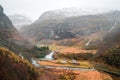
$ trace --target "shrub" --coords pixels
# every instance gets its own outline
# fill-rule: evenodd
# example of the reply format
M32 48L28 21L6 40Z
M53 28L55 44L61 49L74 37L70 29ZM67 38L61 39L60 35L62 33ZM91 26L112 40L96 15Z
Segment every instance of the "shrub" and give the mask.
M109 50L107 54L103 56L104 58L103 59L105 62L106 63L113 66L120 68L120 48L116 48L116 49L110 51Z

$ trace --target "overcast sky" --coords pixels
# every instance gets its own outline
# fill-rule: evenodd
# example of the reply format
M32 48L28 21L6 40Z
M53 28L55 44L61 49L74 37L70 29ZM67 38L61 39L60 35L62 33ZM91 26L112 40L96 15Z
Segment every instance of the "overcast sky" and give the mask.
M40 15L46 11L58 9L71 7L86 8L95 8L93 9L97 8L100 9L98 8L102 9L100 8L111 9L115 9L120 10L120 0L0 0L0 4L4 7L4 10L7 15L16 14L21 14L29 17L34 20L36 20Z

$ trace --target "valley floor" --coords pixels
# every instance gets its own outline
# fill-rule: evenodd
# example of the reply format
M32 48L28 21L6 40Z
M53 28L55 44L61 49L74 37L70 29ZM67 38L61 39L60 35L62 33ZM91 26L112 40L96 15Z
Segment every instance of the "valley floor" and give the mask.
M82 60L76 61L76 64L71 62L73 61L71 60L64 60L60 59L62 60L57 60L47 61L49 60L42 61L38 61L39 64L43 66L54 66L59 67L59 66L63 67L67 67L80 68L93 68L93 65L88 62L89 61Z
M40 74L42 75L37 79L40 80L113 80L111 76L105 73L104 73L97 71L77 71L71 70L57 69L44 69L44 74Z
M42 74L42 78L41 76L38 80L44 79L45 80L114 80L110 75L106 73L100 72L95 69L92 70L91 68L95 68L87 61L77 61L81 63L80 65L70 64L61 64L59 63L58 65L57 61L59 60L54 60L52 61L38 61L38 63L45 67L46 66L55 66L52 68L45 68L45 74ZM66 70L65 68L56 68L59 67L63 67L63 66L75 68L84 68L82 69L86 68L86 70L68 70L70 69Z
M38 60L38 63L44 68L39 70L41 70L41 72L43 72L38 79L38 80L119 80L120 78L114 79L113 79L113 75L112 77L111 75L106 73L101 70L99 71L94 68L95 67L95 63L92 62L92 63L88 60L77 60L73 61L72 59L62 58L64 57L59 57L55 60ZM69 47L57 46L50 46L51 51L55 51L60 53L63 54L67 53L72 54L70 53L75 53L77 54L83 52L81 53L85 53L90 52L94 54L96 51L89 50L87 51L83 50L79 50L78 48ZM74 62L76 63L71 63ZM77 70L78 69L80 70Z

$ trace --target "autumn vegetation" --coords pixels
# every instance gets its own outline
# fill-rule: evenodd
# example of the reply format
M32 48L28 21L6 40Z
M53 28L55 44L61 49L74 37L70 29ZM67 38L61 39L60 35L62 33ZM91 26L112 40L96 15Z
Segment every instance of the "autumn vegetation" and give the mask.
M35 80L37 77L38 72L37 71L29 62L28 60L20 58L20 57L16 55L12 52L5 48L0 48L0 80Z
M105 54L103 57L103 61L106 61L104 62L112 66L116 67L120 69L120 47L115 49L114 49L108 52L110 54Z

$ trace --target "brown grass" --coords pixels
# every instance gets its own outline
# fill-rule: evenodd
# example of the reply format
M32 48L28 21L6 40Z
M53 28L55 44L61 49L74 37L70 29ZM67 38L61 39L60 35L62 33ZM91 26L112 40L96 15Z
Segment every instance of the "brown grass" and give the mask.
M114 80L111 78L112 77L107 74L96 71L72 71L61 69L41 69L45 71L42 72L45 72L41 75L42 76L37 79L39 80Z
M74 47L62 46L50 45L50 49L53 51L55 51L62 54L69 54L67 53L71 54L76 53L74 54L83 53L91 53L95 54L96 52L96 50L85 50L81 49L78 47L72 46Z
M28 61L29 60L23 59L22 60L19 56L15 55L16 54L12 52L7 49L3 48L0 48L0 80L35 80L37 76L38 72L36 70Z
M70 60L69 63L64 64L60 63L60 60L54 60L52 61L38 61L39 64L45 66L57 66L55 67L60 66L72 67L83 68L93 68L93 65L91 64L87 61L82 61L84 60L78 61L77 62L81 64L77 65L70 63Z

